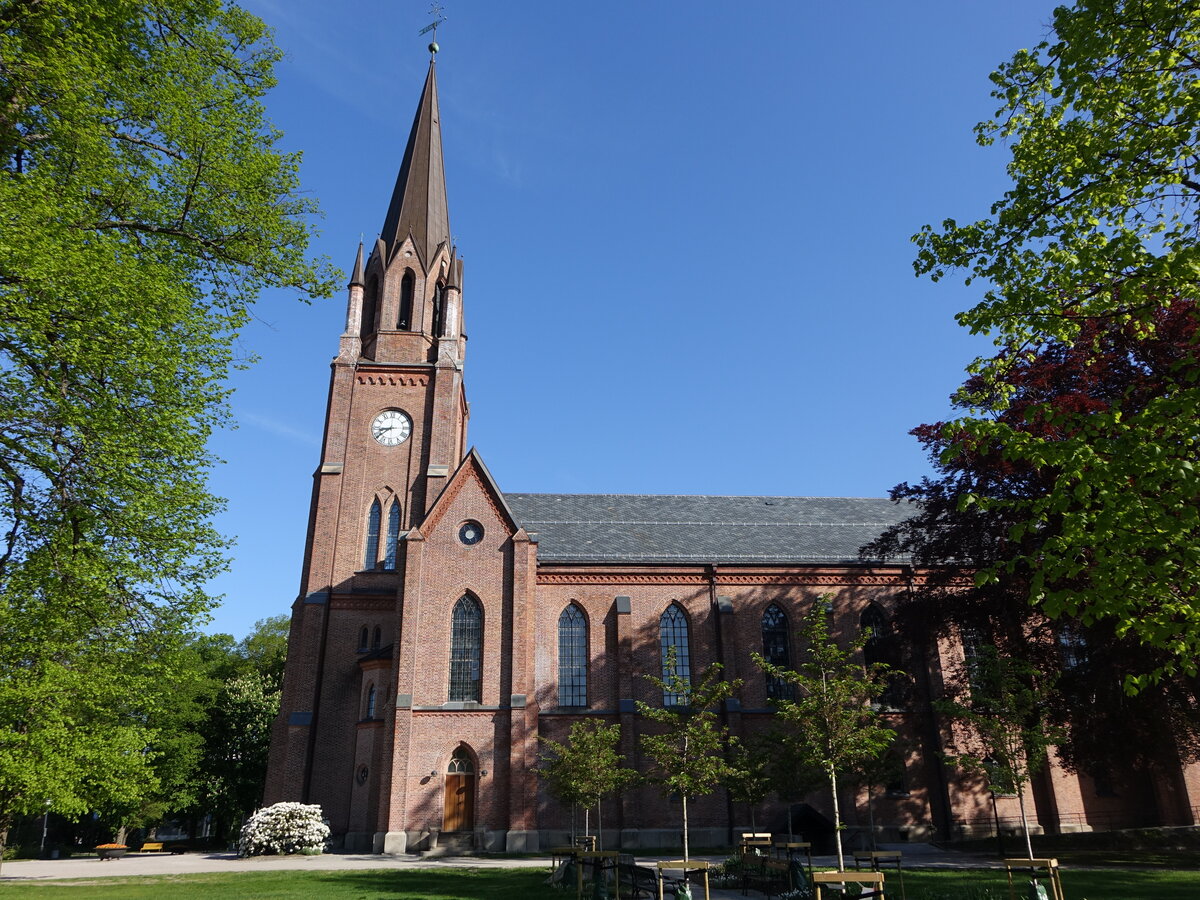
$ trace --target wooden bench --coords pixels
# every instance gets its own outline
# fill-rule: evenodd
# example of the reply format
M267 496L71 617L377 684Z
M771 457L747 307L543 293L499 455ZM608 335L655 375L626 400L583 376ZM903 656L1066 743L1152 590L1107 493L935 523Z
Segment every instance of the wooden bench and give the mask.
M814 889L815 900L821 900L831 895L823 891L823 886L845 883L865 885L872 888L871 893L859 896L866 896L886 900L884 889L884 872L835 872L819 872L813 873L812 878Z
M1045 880L1049 881L1051 900L1060 900L1064 898L1058 861L1056 858L1042 858L1038 859L1007 859L1003 860L1008 875L1009 893L1010 898L1017 897L1016 888L1014 884L1014 872L1018 873L1018 880L1023 877Z
M656 870L631 862L619 862L617 872L618 890L621 896L627 895L635 899L642 897L654 897L656 893Z
M687 879L692 872L699 872L703 874L704 900L710 900L709 873L710 864L706 861L702 861L694 860L678 860L660 861L656 863L656 874L658 885L657 895L659 900L665 900L664 890L665 884L678 883ZM666 870L679 870L683 874L678 878L666 875Z

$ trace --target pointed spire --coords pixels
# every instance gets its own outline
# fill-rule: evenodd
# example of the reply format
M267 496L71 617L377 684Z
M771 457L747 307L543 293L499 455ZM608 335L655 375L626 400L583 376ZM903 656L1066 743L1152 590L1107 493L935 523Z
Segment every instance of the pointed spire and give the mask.
M422 265L428 267L433 255L442 243L448 243L450 234L434 61L431 57L427 76L380 238L386 245L388 261L398 245L411 234Z
M363 242L360 240L354 265L350 281L348 286L352 287L357 286L361 287L365 286L364 276L363 255Z

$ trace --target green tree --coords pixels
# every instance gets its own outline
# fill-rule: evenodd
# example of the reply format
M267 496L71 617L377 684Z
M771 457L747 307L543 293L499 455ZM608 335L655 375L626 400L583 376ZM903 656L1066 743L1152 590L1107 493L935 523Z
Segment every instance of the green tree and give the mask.
M545 780L552 795L564 803L572 806L572 828L574 832L574 807L597 808L597 827L599 838L599 849L603 849L602 822L600 818L600 803L606 797L620 793L635 783L639 777L635 770L622 765L624 758L618 751L621 735L620 724L605 725L596 721L579 721L572 724L567 741L563 743L547 738L538 738L546 751L542 756L542 764L539 774ZM585 834L591 833L585 824Z
M843 650L830 632L824 597L817 599L798 632L805 649L795 668L776 667L759 654L752 654L756 664L770 676L794 686L793 697L774 700L778 718L791 753L801 769L820 769L829 787L833 808L839 871L845 871L841 834L843 828L838 793L839 779L862 769L886 752L896 734L881 721L874 701L882 694L885 665L863 666L860 650L870 636L862 633Z
M1060 731L1046 722L1044 717L1053 690L1052 681L1026 662L1001 655L993 645L974 648L950 687L950 698L935 703L935 708L966 726L966 733L960 736L961 749L944 755L950 764L987 778L990 791L1017 796L1028 858L1034 859L1025 804L1025 790L1046 761L1049 749L1060 737Z
M216 0L11 0L0 5L0 420L7 424L0 438L0 836L14 815L50 808L68 817L111 805L130 805L154 790L157 730L152 723L175 703L174 686L190 628L212 605L202 585L224 565L225 544L210 524L221 503L206 491L207 437L227 416L223 380L232 361L231 339L263 286L289 286L309 295L331 293L331 270L305 262L313 202L298 195L297 156L279 153L260 101L279 55L259 19Z
M1087 323L1102 319L1152 340L1167 310L1200 299L1200 250L1195 229L1200 210L1200 91L1200 1L1186 0L1081 0L1054 11L1052 34L1032 50L1022 50L991 76L1000 105L995 118L976 126L979 144L1007 143L1012 186L992 207L990 217L964 225L948 218L939 229L927 225L914 239L920 248L914 268L936 280L957 269L989 284L980 303L957 318L974 332L993 334L1000 353L973 363L974 380L958 397L973 412L945 426L947 463L979 446L1002 447L1009 462L1051 475L1033 497L1005 498L969 493L960 502L1014 518L1003 559L980 574L981 581L1019 572L1028 578L1029 599L1050 617L1071 616L1087 625L1099 621L1171 655L1126 682L1133 690L1174 671L1195 675L1200 652L1200 437L1194 425L1200 404L1200 368L1194 351L1156 379L1158 389L1144 405L1117 395L1102 409L1061 407L1027 412L1055 427L1038 434L1002 418L1015 390L1007 374L1046 346L1069 346L1086 337Z
M753 739L743 741L735 737L730 737L727 760L729 769L724 781L731 798L736 802L745 803L748 811L751 831L757 832L755 808L763 802L772 789L772 747L766 739Z
M682 802L683 848L684 859L689 859L688 814L688 799L712 793L731 773L725 757L729 731L716 710L741 686L741 680L729 681L722 678L722 666L718 663L711 664L694 684L677 663L676 651L671 647L663 662L664 677L644 675L666 697L678 701L663 707L656 707L641 701L636 704L640 714L660 727L660 731L645 733L641 736L642 749L653 763L647 779L658 785L666 796L678 796Z

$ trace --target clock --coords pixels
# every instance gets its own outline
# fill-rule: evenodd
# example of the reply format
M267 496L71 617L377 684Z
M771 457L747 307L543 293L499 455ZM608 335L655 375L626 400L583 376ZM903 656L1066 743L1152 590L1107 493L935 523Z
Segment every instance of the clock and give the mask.
M477 543L483 538L483 528L479 523L472 521L468 521L461 526L459 533L459 538L462 544L470 546Z
M407 440L411 433L412 427L411 419L403 412L393 409L382 411L373 421L371 427L372 436L380 444L387 447L396 446Z

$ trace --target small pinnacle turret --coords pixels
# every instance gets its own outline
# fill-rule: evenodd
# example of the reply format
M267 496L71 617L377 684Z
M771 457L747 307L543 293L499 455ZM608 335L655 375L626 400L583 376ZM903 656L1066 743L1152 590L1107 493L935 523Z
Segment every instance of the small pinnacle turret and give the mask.
M363 250L363 242L360 240L354 265L350 281L348 286L353 287L361 287L365 286L364 275Z

